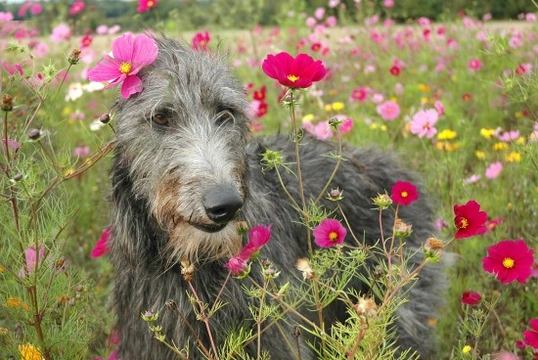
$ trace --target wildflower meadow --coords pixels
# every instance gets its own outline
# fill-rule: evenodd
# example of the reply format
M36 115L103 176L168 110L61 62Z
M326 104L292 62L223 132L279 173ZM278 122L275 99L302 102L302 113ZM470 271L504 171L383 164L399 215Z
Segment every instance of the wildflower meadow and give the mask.
M425 324L435 335L435 359L538 359L538 5L531 0L507 18L486 7L442 8L435 19L431 8L417 9L404 0L306 1L273 2L248 0L239 6L224 0L203 2L152 0L126 1L54 1L0 2L0 359L116 359L120 339L110 301L115 279L108 255L110 240L110 169L115 140L115 102L145 91L139 74L156 60L159 51L152 36L168 35L199 51L225 56L248 96L252 137L284 132L297 147L305 133L336 145L335 166L347 160L341 156L342 146L375 147L394 155L401 166L415 171L421 184L402 181L371 199L371 211L381 218L385 212L393 215L392 237L377 239L376 246L365 246L337 202L346 198L346 188L327 187L318 199L293 198L300 222L308 229L308 258L298 258L294 270L304 286L298 289L277 285L278 273L262 250L271 239L272 224L241 224L237 230L250 240L221 268L228 282L241 280L250 299L255 328L230 331L223 349L210 342L192 350L168 340L159 324L159 314L168 309L150 309L139 315L156 339L177 353L177 358L235 359L268 358L260 349L253 358L242 349L259 340L264 325L299 307L299 300L322 313L324 306L333 301L345 302L350 318L325 332L325 324L313 323L296 331L312 334L319 359L415 359L418 355L394 349L393 319L396 309L405 303L405 290L413 286L424 266L443 264L445 270L437 282L446 284L443 303ZM403 250L414 225L399 220L398 213L419 199L418 184L432 197L436 231L424 240L416 267L406 267L410 258ZM192 289L192 305L199 321L205 322L211 340L212 314L226 310L226 303L205 304L196 297L200 289ZM276 151L267 150L261 162L263 167L285 175L291 168ZM372 291L357 294L345 286L363 267L368 274L362 279ZM186 281L196 274L196 267L187 262L179 264ZM321 197L336 203L334 212L318 206ZM255 285L250 274L261 271L264 283ZM356 239L356 248L342 244L347 235ZM166 117L155 117L156 126L168 126ZM319 168L320 174L331 174L335 169ZM295 174L302 186L310 180ZM349 179L347 189L354 188L354 179Z

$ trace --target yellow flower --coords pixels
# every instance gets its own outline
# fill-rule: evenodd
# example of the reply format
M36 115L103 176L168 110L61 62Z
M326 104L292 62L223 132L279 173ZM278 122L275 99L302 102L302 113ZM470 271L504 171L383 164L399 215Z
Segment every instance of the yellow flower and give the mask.
M503 142L498 142L493 145L493 149L499 151L507 149L509 147L507 143Z
M514 142L519 145L525 144L525 138L521 136Z
M423 92L428 92L430 91L430 87L428 85L424 84L419 84L418 87L419 90Z
M459 148L459 144L457 143L451 143L447 141L441 141L436 144L437 149L446 151L450 152L455 150Z
M69 107L64 107L62 111L62 115L65 117L69 116L72 112L72 109Z
M306 121L310 122L314 120L315 118L313 114L305 114L307 115L303 116L302 121Z
M487 139L491 139L493 136L495 132L495 130L494 129L486 128L482 128L480 131L480 135Z
M326 104L324 108L326 112L327 111L328 112L332 110L332 104Z
M516 111L515 113L515 117L517 118L521 118L523 115L524 114L520 111Z
M505 160L509 162L520 162L521 160L521 154L517 152L513 151L514 152L510 152L507 156L506 154Z
M21 344L17 346L21 355L21 356L20 360L41 360L43 359L40 349L30 344L27 344L23 345Z
M428 97L422 97L421 100L421 104L424 105L428 103L429 101Z
M19 298L12 297L8 297L6 301L6 305L9 307L16 308L21 308L27 310L29 310L29 308L28 304L27 304Z
M328 91L328 95L331 96L333 96L337 95L338 91L336 89L332 89Z
M475 150L475 155L477 158L482 160L485 159L485 152L483 151L477 150L476 152Z
M462 350L463 355L464 354L467 354L471 352L472 348L471 346L467 345L465 345Z
M332 105L332 109L337 112L343 110L345 108L345 104L342 102L334 102Z
M387 126L384 124L382 124L380 128L381 131L387 131Z
M449 129L445 129L438 134L437 138L440 140L451 140L457 137L457 133L456 132Z
M375 130L379 128L379 124L375 123L371 123L373 124L370 124L369 128L373 130Z

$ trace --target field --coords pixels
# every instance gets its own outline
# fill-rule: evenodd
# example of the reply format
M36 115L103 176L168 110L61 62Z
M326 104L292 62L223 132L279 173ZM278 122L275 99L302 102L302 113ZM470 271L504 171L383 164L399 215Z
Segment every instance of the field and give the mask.
M538 317L538 257L527 275L505 281L482 267L488 248L503 241L522 239L528 248L527 256L538 249L538 80L536 73L538 28L532 15L518 21L496 23L467 17L448 23L434 23L425 18L408 25L395 24L372 17L362 25L340 26L337 21L318 12L307 25L277 28L256 27L249 31L218 31L210 27L191 33L170 30L170 35L184 40L187 46L204 39L209 51L224 52L248 94L252 109L251 129L256 137L276 132L294 132L289 109L280 100L286 89L263 73L261 65L267 55L285 51L294 56L303 52L322 62L328 71L324 79L301 92L293 114L303 129L326 141L347 143L360 147L379 147L398 156L404 166L417 171L435 204L438 234L434 234L445 246L435 254L448 263L446 304L432 317L430 326L437 330L439 359L530 359L538 357L532 343L523 343L524 331L530 330L529 322ZM109 301L114 279L105 244L97 242L109 224L109 174L114 125L113 110L110 122L103 121L119 94L118 88L105 89L87 80L87 73L112 47L113 41L123 33L107 30L84 37L66 31L57 37L33 36L29 27L0 22L2 121L0 237L0 358L42 359L106 358L116 350L118 340ZM486 232L465 238L453 238L462 225L455 222L454 206L464 204L474 199L487 214ZM337 118L344 122L334 128L328 121ZM354 358L373 358L359 351Z

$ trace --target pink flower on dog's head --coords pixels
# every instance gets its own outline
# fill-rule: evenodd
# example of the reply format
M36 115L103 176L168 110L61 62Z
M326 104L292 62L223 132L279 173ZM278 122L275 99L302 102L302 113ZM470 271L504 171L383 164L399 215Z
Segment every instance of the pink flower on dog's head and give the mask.
M134 37L130 34L125 34L115 40L113 44L113 57L105 55L104 59L100 61L98 65L88 71L88 79L92 81L112 81L104 88L108 88L122 83L121 94L124 99L128 99L131 95L142 91L143 87L142 81L137 75L141 69L153 63L157 57L158 53L158 48L154 40L146 35L139 35Z
M347 232L346 228L338 220L332 219L325 219L313 230L313 234L315 238L315 242L318 246L323 247L331 247L337 245L342 244L346 236Z

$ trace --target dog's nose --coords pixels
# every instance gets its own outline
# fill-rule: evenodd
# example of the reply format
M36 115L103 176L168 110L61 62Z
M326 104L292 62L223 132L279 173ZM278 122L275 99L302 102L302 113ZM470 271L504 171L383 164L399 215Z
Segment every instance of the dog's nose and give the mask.
M233 187L227 186L225 187L217 187L210 190L206 195L204 201L204 205L207 216L213 221L217 223L226 223L232 219L243 204L243 200L238 191Z

